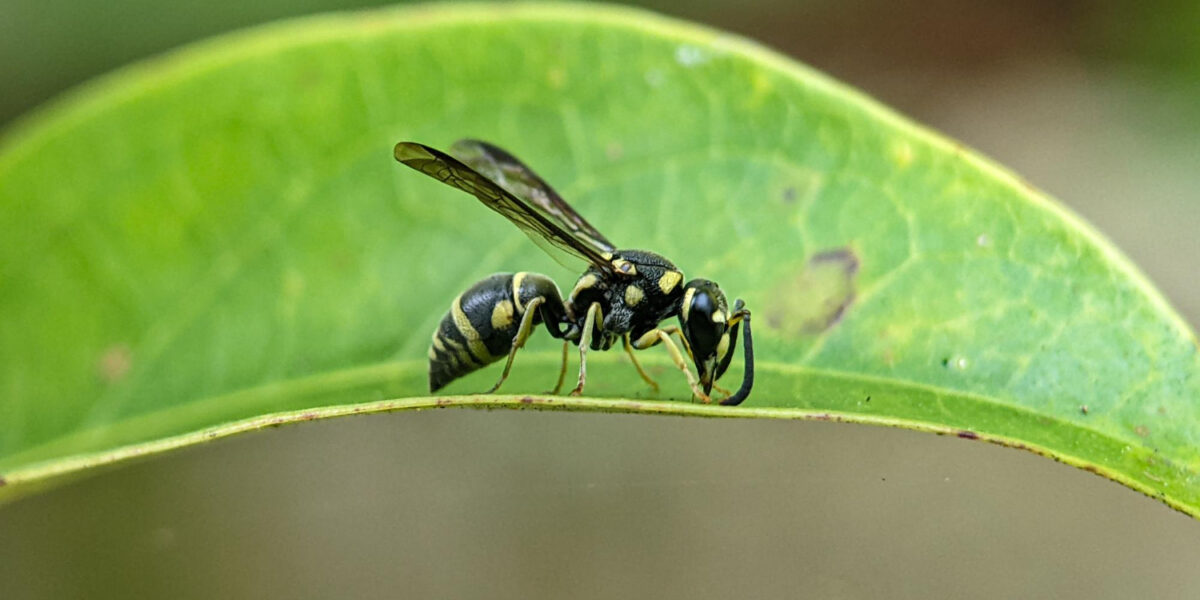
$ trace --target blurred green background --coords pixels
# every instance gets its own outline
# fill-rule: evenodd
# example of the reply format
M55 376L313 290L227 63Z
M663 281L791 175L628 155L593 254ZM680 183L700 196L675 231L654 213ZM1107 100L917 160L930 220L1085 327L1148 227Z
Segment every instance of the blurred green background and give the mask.
M743 422L631 416L464 410L383 415L291 427L210 444L131 465L0 508L0 598L245 597L518 597L1123 598L1197 598L1200 592L1200 527L1193 520L1107 480L1019 451L906 431L822 423ZM747 35L862 89L900 111L997 159L1085 216L1142 266L1194 328L1200 321L1200 37L1200 4L1192 0L1085 2L905 0L686 2L663 0L642 6ZM282 17L381 4L327 0L236 2L65 1L0 1L0 125L86 79L189 41Z

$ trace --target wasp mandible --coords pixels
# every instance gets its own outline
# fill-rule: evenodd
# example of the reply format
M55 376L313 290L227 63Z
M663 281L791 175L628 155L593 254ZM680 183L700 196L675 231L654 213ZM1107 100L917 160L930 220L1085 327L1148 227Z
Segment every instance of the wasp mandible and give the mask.
M514 359L537 325L543 324L552 337L563 340L563 360L554 394L560 391L565 375L570 342L579 347L580 365L577 384L570 394L582 394L586 379L587 350L609 350L619 339L641 377L655 390L658 384L645 372L633 351L664 345L676 367L683 372L694 395L707 403L716 381L724 374L734 353L739 326L743 330L744 378L739 389L719 402L725 405L739 405L751 392L754 376L750 312L739 299L731 310L719 285L705 278L683 282L683 273L665 257L645 250L620 250L583 218L530 168L504 150L483 141L467 139L454 143L449 154L418 143L400 142L393 151L397 161L455 188L471 194L516 225L560 263L572 267L563 255L584 261L586 269L565 300L549 276L526 272L496 274L485 278L454 299L449 310L434 333L429 353L431 393L453 380L506 357L505 369L489 393L496 391L508 376ZM679 325L660 326L661 322L678 316ZM683 357L686 353L697 369L694 376Z

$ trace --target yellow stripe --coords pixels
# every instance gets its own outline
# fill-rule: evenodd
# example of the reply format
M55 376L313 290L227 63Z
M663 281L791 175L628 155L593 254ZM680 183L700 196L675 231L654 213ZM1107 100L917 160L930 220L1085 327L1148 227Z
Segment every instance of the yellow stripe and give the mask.
M587 274L580 278L569 296L573 299L576 298L580 292L596 285L599 280L594 274Z
M452 305L452 315L456 327L466 340L469 351L481 364L486 364L492 358L490 353L482 342L479 334L474 328L461 306L461 295L455 299Z
M717 348L717 361L720 362L724 359L728 351L730 340L729 333L723 333Z
M684 323L686 323L689 317L690 308L696 289L694 288L688 288L682 302L682 315Z
M513 276L512 291L513 300L517 314L523 314L525 310L524 304L522 304L520 291L523 281L527 274L526 272L518 272Z
M444 356L455 370L460 370L466 367L474 366L478 364L476 360L467 352L462 345L448 338L443 339L448 347L449 345L449 350L444 353ZM465 363L462 357L466 357Z

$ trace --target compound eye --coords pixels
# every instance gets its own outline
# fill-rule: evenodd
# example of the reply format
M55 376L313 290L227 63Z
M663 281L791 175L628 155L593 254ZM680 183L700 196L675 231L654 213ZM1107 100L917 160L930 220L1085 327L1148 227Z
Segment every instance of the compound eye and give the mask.
M715 354L721 336L724 332L726 325L724 313L720 309L716 300L707 291L697 290L691 297L687 312L687 317L685 323L686 332L693 350L697 357Z

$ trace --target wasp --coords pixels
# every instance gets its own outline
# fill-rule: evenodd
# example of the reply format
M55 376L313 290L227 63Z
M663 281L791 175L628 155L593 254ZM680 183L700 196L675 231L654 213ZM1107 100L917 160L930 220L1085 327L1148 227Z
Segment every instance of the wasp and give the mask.
M552 337L563 340L562 363L553 395L562 388L571 343L578 345L580 362L577 384L570 394L581 395L585 385L587 351L609 350L619 340L643 380L657 391L657 384L642 367L633 351L664 345L676 367L683 372L694 395L707 404L714 387L726 395L720 404L739 405L752 390L754 373L750 312L739 299L731 309L721 288L709 279L693 279L685 283L683 273L667 258L645 250L619 249L564 201L559 194L530 168L502 148L482 141L467 139L454 143L449 154L416 142L397 143L393 154L398 162L473 196L511 222L568 269L581 260L586 269L565 299L551 278L530 272L496 274L483 279L455 298L434 333L429 354L429 385L432 393L464 375L506 358L500 378L488 393L498 390L509 375L515 356L538 325L543 325ZM730 393L715 384L728 368L735 350L739 326L743 331L744 377L739 390ZM679 325L660 325L670 317L677 317ZM686 353L697 371L694 376L684 358Z

